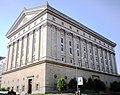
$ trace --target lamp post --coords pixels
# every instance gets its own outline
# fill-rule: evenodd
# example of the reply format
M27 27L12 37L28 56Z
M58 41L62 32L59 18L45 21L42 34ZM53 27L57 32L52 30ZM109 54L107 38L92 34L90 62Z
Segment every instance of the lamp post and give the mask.
M77 92L78 90L78 79L77 68L78 64L76 64L76 74L77 86ZM82 68L82 59L85 57L81 57L80 61L81 65Z

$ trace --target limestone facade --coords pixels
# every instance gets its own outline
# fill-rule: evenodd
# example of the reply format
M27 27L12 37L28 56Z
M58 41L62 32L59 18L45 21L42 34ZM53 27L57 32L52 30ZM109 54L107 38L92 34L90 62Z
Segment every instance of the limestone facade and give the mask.
M3 74L2 87L9 87L14 89L18 93L45 93L57 90L56 89L56 82L59 77L65 77L67 84L70 79L76 77L77 72L77 76L81 76L87 78L91 77L93 78L97 77L104 81L108 86L110 82L115 80L119 80L117 73L114 46L115 48L116 44L104 37L81 24L69 17L61 13L47 4L39 7L28 9L24 9L16 21L6 35L9 41L8 46L8 50L7 61L5 65L5 69Z

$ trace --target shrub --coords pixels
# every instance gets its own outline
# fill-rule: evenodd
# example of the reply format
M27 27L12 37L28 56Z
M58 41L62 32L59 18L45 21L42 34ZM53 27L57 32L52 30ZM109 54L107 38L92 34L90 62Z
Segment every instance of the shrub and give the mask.
M120 92L120 82L115 81L111 83L110 84L110 89L109 87L110 91L116 92Z
M73 90L74 91L78 90L77 89L77 83L76 78L74 78L70 80L68 85L69 89Z
M59 92L64 91L66 90L66 83L64 78L59 78L57 82L57 87L58 91L61 91Z

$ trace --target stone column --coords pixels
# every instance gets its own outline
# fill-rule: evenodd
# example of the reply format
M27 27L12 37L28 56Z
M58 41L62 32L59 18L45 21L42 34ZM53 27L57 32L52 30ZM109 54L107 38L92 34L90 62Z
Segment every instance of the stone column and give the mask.
M39 26L36 30L36 58L35 56L36 61L38 61L39 55Z
M58 26L56 31L57 33L57 61L58 61L62 60L60 59L61 57L61 37L62 39L61 34L61 30ZM65 42L65 38L63 36L63 47L65 44L64 45ZM65 48L62 50L65 51Z
M20 38L19 43L19 57L18 66L21 67L21 63L22 55L22 38Z
M87 68L91 67L90 66L90 62L89 64L90 61L89 60L90 56L89 51L89 43L90 42L86 41L86 52L87 58L86 63L87 61L86 65L87 63Z
M27 35L25 35L24 38L24 45L23 49L24 47L24 51L23 54L24 52L23 60L23 64L21 65L26 65L26 58L27 46Z
M9 70L8 69L9 60L10 54L10 46L11 45L7 46L7 51L8 49L7 55L5 67L5 71Z
M116 62L115 53L113 56L114 62L115 74L117 74L117 69Z
M68 63L69 63L69 46L68 42L69 44L68 39L68 33L66 31L65 36L65 44L66 42L65 47L65 52L66 50L65 54L66 58L65 62Z
M44 60L46 55L47 52L48 53L47 51L46 53L47 46L47 39L48 41L47 34L47 28L46 24L43 24L41 27L41 39L39 40L41 40L40 44L41 42L40 49L40 56L41 60Z
M14 44L11 44L10 47L9 59L8 64L8 70L10 70L11 69L12 59L13 45Z
M40 60L40 54L41 50L40 52L41 39L41 26L37 29L39 29L38 32L39 37L38 38L38 45L39 43L38 48L38 60Z
M14 48L13 61L13 66L11 67L16 68L16 59L17 47L17 40L14 44Z
M29 63L27 64L31 64L32 62L33 55L32 57L33 51L33 32L34 31L30 32L30 42L29 46L30 44L29 51L29 58L28 56L29 60L28 58Z

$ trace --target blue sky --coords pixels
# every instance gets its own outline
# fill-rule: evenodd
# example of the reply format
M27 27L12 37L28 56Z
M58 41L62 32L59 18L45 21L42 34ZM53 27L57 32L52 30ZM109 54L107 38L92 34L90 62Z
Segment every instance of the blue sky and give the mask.
M115 47L116 55L117 67L119 74L120 72L120 33L120 0L73 0L75 1L71 0L1 0L0 3L0 13L1 11L0 18L0 56L6 56L7 52L7 37L6 39L5 35L10 28L21 12L24 8L24 7L29 8L35 7L38 6L45 4L46 1L53 7L60 11L61 12L67 15L81 23L95 31L100 34L109 39L117 44L116 49Z

